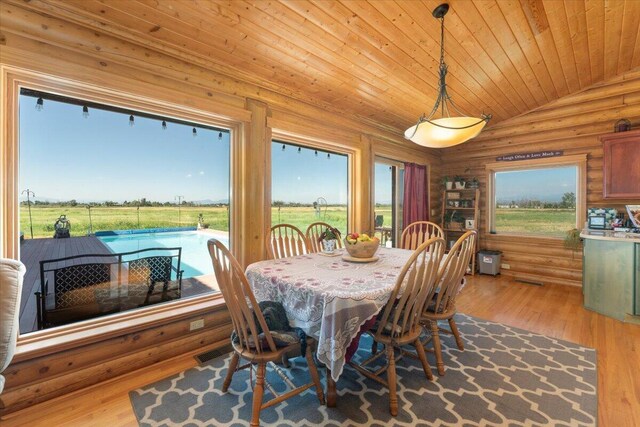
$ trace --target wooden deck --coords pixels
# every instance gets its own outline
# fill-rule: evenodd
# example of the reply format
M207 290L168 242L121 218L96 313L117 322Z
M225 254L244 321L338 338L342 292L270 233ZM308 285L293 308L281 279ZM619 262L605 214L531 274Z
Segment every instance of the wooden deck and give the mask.
M26 268L20 308L20 333L22 334L37 330L36 315L36 298L34 293L40 289L40 261L84 254L111 254L110 249L94 236L84 236L59 239L47 238L23 240L20 247L20 259ZM212 291L219 291L214 275L207 275L182 280L182 298L201 294ZM89 258L82 261L99 261Z

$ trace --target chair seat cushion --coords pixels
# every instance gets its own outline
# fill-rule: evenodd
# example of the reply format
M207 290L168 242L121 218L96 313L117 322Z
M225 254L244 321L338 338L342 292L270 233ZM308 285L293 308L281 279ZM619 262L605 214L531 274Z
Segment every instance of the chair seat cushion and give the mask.
M281 303L270 301L264 301L257 303L263 316L267 327L277 348L283 348L298 343L300 344L301 353L305 355L306 349L307 336L301 328L292 328L289 323L285 310ZM259 345L262 350L269 350L269 345L264 333L260 328L260 324L255 318L259 333L258 337ZM231 337L233 342L239 344L239 338L234 330ZM250 338L249 348L256 348L255 344Z
M269 331L277 348L282 348L298 343L307 338L300 335L301 330L294 329L289 331ZM262 350L268 350L269 348L268 342L265 336L264 331L258 335L259 345ZM239 337L234 331L231 337L232 341L237 344L239 343ZM255 349L256 346L252 339L249 344L249 347Z

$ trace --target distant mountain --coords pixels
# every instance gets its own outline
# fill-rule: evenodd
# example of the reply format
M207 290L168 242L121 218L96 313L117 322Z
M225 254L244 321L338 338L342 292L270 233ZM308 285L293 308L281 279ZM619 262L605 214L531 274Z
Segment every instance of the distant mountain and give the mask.
M61 201L60 199L45 197L29 197L32 202L38 201L43 202L53 203L57 203ZM26 196L20 196L19 198L19 202L27 201L27 200Z
M202 205L227 204L229 204L229 199L220 199L216 200L206 199L202 199L204 200L199 200L189 201L192 203Z

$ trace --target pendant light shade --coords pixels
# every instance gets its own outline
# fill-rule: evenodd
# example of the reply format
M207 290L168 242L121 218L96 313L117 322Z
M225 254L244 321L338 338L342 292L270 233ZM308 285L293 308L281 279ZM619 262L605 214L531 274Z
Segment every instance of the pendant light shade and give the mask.
M419 119L417 124L407 129L404 134L405 138L419 145L434 148L444 148L454 146L465 142L477 136L491 118L491 114L483 114L479 117L470 117L460 111L447 92L446 76L448 69L444 59L444 17L449 9L449 4L440 4L433 12L433 16L441 21L441 44L438 86L439 90L437 99L429 115L422 115ZM440 118L434 117L440 111ZM451 111L455 114L452 118Z
M419 145L434 148L444 148L454 146L465 142L477 136L485 126L487 121L473 117L446 117L427 121L423 121L411 127L405 131L405 138Z

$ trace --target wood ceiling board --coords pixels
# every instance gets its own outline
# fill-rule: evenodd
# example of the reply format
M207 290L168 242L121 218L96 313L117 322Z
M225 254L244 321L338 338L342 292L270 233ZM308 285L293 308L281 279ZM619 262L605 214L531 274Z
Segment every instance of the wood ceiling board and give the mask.
M375 23L378 31L392 43L390 49L401 51L407 56L408 60L419 66L423 66L428 63L430 69L438 70L440 49L439 43L427 37L422 37L419 31L420 25L410 16L401 12L397 13L398 9L392 10L385 10L383 6L391 4L386 2L362 3L351 2L347 4L353 13L369 22ZM462 67L456 67L455 61L450 61L445 58L449 67L448 83L454 102L462 106L467 101L465 108L470 114L480 114L480 110L476 112L468 109L485 102L487 106L499 105ZM423 101L420 109L415 110L416 116L431 108L437 95L437 88L427 93L414 92L413 96ZM508 113L503 109L495 115L505 117ZM433 82L437 81L437 75L433 75ZM429 14L432 23L437 23ZM461 79L457 79L457 74L461 74ZM405 32L409 29L409 35ZM378 9L381 5L383 9ZM463 97L460 101L458 97Z
M453 29L459 29L463 28L455 23L458 21L467 29L468 35L454 33L454 37L459 40L470 36L483 48L487 55L493 62L499 71L515 90L515 94L523 101L525 111L540 106L537 102L532 90L528 86L500 45L499 41L495 37L492 31L478 11L475 3L471 3L466 7L462 7L452 13L451 17L447 16L447 22L453 22ZM475 55L478 50L477 48L473 50L467 50L469 55ZM437 6L437 1L430 1L429 4Z
M573 48L574 56L581 88L589 87L593 81L591 75L591 70L587 32L587 27L585 5L583 1L569 1L564 4L569 33Z
M604 79L606 80L617 75L620 43L622 35L622 24L625 7L626 2L609 0L605 2L605 6L604 57ZM633 4L629 3L631 7L637 7L638 3L633 0Z
M448 34L444 36L446 48L445 55L445 60L449 68L449 74L458 77L468 85L468 90L474 91L485 105L482 109L486 112L491 112L498 121L500 117L507 117L511 114L510 109L515 108L511 101L471 58L466 55L463 49L456 49L457 41ZM439 60L440 47L439 43L440 31L439 26L430 13L424 17L426 10L419 2L404 2L399 4L388 2L372 2L371 5L393 22L398 32L403 32L406 36L415 38L418 44L422 50L432 55L437 64ZM460 60L465 61L462 67ZM475 115L480 113L476 110ZM453 102L457 102L456 97ZM474 114L471 110L469 114Z
M486 26L491 32L501 48L505 56L510 59L511 64L510 68L517 72L532 94L537 106L547 103L554 98L546 95L550 92L549 88L543 88L527 57L523 52L521 47L514 35L502 11L498 6L496 0L482 0L475 4L477 11L482 17Z
M549 67L546 63L531 27L522 8L517 7L513 1L500 1L496 2L520 47L537 77L548 99L554 99L558 98L558 90L550 73Z
M149 62L163 68L161 53L232 79L301 101L309 105L370 122L399 133L416 122L418 114L429 110L437 94L440 25L430 14L441 0L401 1L271 1L81 0L33 0L29 2L4 0L2 4L9 4L78 24L99 34L110 35L133 44L101 46L99 39L91 43L76 37L79 33L74 29L68 34L58 30L56 43L67 43L70 48L99 56L107 51L109 60L135 64L135 46L149 50ZM450 0L451 8L446 17L446 59L449 66L448 82L453 99L466 113L474 115L484 112L495 114L489 128L505 119L516 116L640 66L640 1L568 0L485 0L471 1ZM207 80L198 68L198 81Z
M587 23L587 38L588 42L591 71L591 77L594 82L602 81L604 78L604 62L603 58L604 54L604 0L585 0L585 12Z
M298 15L299 25L288 26L278 18L282 13L273 9L277 7L283 7L280 3L262 2L252 4L237 1L229 3L228 7L244 18L243 23L253 19L257 24L265 26L280 37L293 37L297 44L342 68L346 74L351 72L353 76L350 80L348 74L344 78L348 85L360 85L368 82L376 84L382 93L381 105L399 105L403 103L410 106L413 99L414 92L411 88L407 89L407 85L399 80L385 68L369 62L367 68L359 65L362 59L360 53L315 25L303 25L305 19ZM337 95L348 91L335 91ZM267 8L268 13L262 10L263 6ZM249 15L243 15L250 10ZM335 61L336 56L341 60ZM398 89L391 92L391 88Z
M549 24L549 29L559 57L561 65L570 93L575 93L581 89L580 82L576 65L573 46L569 32L564 3L553 0L542 0Z
M379 31L373 23L368 23L361 17L346 7L350 5L348 1L344 5L338 2L318 2L313 4L330 18L339 23L343 28L335 30L346 31L348 42L362 51L367 53L368 57L377 61L388 64L395 74L401 77L408 83L413 83L417 94L427 95L432 94L432 100L412 114L415 121L420 113L426 109L430 109L437 95L437 83L438 79L437 62L433 60L430 61L432 67L424 67L415 59L405 53ZM460 88L457 84L463 85L455 76L451 76L450 94L459 105L466 110L470 110L472 105L467 98L472 95L465 87ZM306 12L313 12L312 7L308 7ZM475 95L470 98L478 99ZM350 37L357 34L357 37Z
M634 52L638 47L638 35L640 31L640 7L632 7L628 4L625 4L622 27L622 33L619 51L619 56L617 74L619 74L633 67L633 60Z
M466 26L457 15L450 12L447 16L446 21L447 35L445 43L448 51L450 55L456 52L467 58L466 61L475 61L496 84L514 107L511 114L517 114L528 111L528 107L520 93L512 83L510 79L506 77L485 50L485 47L477 40ZM426 3L428 7L437 6L438 2ZM454 45L449 48L449 44Z

